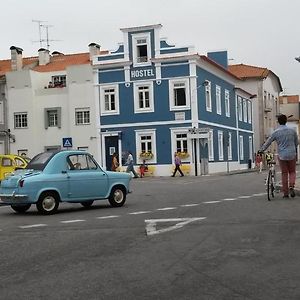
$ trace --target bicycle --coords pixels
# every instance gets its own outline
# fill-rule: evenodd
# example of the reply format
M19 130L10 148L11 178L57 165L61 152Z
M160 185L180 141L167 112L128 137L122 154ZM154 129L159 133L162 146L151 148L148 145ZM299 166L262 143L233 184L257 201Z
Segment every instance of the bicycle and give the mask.
M269 170L268 173L266 181L267 191L268 202L269 201L271 201L271 197L274 198L274 193L276 190L276 175L275 166L276 162L273 160L271 161L269 161L267 165Z

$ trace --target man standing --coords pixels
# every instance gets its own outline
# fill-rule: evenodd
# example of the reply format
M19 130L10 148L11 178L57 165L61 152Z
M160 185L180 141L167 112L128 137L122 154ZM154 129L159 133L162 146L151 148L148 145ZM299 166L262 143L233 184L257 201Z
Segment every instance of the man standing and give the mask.
M135 172L134 167L134 162L132 153L129 150L129 152L127 160L127 167L126 172L128 173L132 172L134 176L134 178L138 178L139 177L137 173Z
M276 141L278 148L278 156L279 164L281 169L282 177L282 190L284 198L289 198L289 192L291 197L295 197L295 193L294 188L296 176L296 161L297 153L298 139L297 134L295 130L286 126L287 119L286 115L282 114L278 116L278 120L279 126L273 133L269 138L261 147L260 151L264 151L270 146L273 141Z

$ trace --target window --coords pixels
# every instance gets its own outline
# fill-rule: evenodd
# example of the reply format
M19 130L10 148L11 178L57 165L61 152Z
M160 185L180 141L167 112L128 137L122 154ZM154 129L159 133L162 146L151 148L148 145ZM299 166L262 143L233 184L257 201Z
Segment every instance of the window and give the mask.
M54 75L56 76L52 76L52 81L53 87L66 87L66 75Z
M79 108L75 109L75 124L78 125L83 125L90 124L90 112L89 108Z
M232 133L230 132L228 132L228 160L232 160Z
M223 156L224 151L223 150L223 133L222 131L218 131L218 148L219 160L223 160L224 158L224 154Z
M252 136L249 136L249 159L253 159L253 143Z
M133 37L133 59L134 65L149 65L150 63L151 52L150 33L143 33L141 34L134 34Z
M243 99L243 118L244 122L247 122L247 115L248 117L247 108L247 104L246 99Z
M252 121L252 102L250 101L248 101L248 121L251 125Z
M240 156L240 160L244 160L244 147L243 136L239 136L239 148Z
M135 111L136 113L143 112L153 112L154 110L153 97L153 82L149 82L151 83L134 83L134 101Z
M44 109L45 121L45 129L47 129L49 127L56 127L61 128L61 108L59 107L54 107L52 108L46 108Z
M156 151L156 134L155 130L136 130L136 147L137 155L136 160L137 164L143 162L143 160L150 160L152 164L153 163L156 163L156 159L157 159L155 155Z
M242 121L242 98L238 96L238 109L239 121Z
M226 117L230 117L230 95L228 90L225 90L225 113Z
M110 85L108 86L102 86L100 90L101 111L101 115L108 115L119 114L119 92L118 85Z
M67 159L67 164L69 169L72 170L93 170L97 169L97 165L94 161L91 156L83 154L78 154L80 155L70 155Z
M170 97L170 108L171 110L188 109L190 108L189 99L189 91L188 80L187 79L183 80L169 81Z
M58 119L57 110L49 110L47 111L48 117L48 127L57 127L58 123Z
M19 128L27 128L28 124L27 115L27 113L15 113L14 116L14 126L16 129Z
M213 130L210 130L208 134L208 147L209 161L213 161L214 159L214 150L213 135Z
M221 87L217 85L216 88L216 104L217 114L221 115L222 111L221 106Z
M209 81L207 81L207 85L205 87L205 92L206 106L206 110L211 112L212 110L211 95L211 82Z
M183 152L188 153L188 147L187 138L187 134L177 134L175 135L176 141L176 152Z

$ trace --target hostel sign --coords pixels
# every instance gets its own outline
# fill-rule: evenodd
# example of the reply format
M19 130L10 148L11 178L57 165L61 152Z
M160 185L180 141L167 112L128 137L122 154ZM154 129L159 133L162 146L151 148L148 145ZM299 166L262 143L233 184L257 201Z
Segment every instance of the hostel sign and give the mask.
M154 70L153 68L147 68L145 69L137 69L131 70L131 79L144 79L151 78L155 77Z

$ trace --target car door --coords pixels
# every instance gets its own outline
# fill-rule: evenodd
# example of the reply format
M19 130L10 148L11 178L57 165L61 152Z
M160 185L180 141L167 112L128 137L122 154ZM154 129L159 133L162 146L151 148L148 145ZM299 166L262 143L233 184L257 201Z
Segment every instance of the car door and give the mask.
M86 199L92 199L103 198L107 195L108 187L108 179L107 175L95 162L89 154L76 154L74 155L70 155L68 158L71 165L68 174L69 199L74 201L78 201Z

